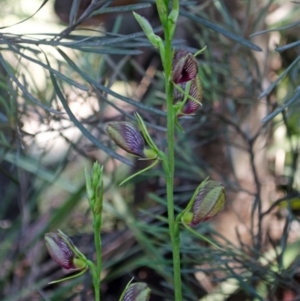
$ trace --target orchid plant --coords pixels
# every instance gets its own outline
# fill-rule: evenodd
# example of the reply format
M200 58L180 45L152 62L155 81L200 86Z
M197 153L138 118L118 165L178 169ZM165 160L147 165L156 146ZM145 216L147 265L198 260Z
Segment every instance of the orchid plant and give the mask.
M221 183L207 179L199 185L187 206L179 215L175 217L173 192L174 186L174 173L175 165L174 142L176 126L182 129L178 121L181 116L194 114L201 104L202 96L202 85L198 73L198 67L196 56L205 49L201 49L195 55L183 49L173 49L172 42L179 13L179 0L168 1L164 0L156 0L157 9L164 32L164 40L159 36L155 34L149 22L143 17L135 13L134 15L152 45L159 50L164 72L166 102L167 150L160 150L151 137L141 116L136 113L137 126L127 122L112 122L107 125L106 129L109 136L120 148L140 159L153 161L149 166L125 179L121 184L161 163L163 168L166 183L167 199L168 224L173 256L173 273L174 301L183 301L181 278L180 245L180 225L183 225L193 233L217 247L213 242L197 233L192 228L200 223L212 218L223 209L225 201L224 188ZM49 254L61 267L77 271L74 275L54 282L58 282L78 276L90 269L93 280L96 301L100 301L100 286L102 265L101 258L101 239L100 232L102 223L103 185L102 177L104 169L95 162L91 177L86 170L86 185L89 204L93 213L94 221L93 225L97 258L96 264L87 259L74 245L70 239L62 232L46 234L45 239ZM145 301L149 299L150 291L147 285L143 283L133 283L126 287L120 299L126 301Z

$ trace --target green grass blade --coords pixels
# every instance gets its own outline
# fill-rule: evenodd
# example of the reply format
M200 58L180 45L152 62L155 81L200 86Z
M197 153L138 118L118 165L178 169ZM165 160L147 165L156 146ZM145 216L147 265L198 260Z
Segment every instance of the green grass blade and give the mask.
M300 59L300 56L299 56L293 61L294 62L290 64L288 68L287 67L283 73L282 71L282 73L268 88L259 95L259 98L261 98L265 96L271 92L275 87L290 71L292 69L296 66Z
M107 13L119 13L138 10L151 7L151 4L149 3L143 3L139 4L136 4L121 6L110 7L102 8L93 12L91 15L92 16Z
M166 113L161 110L156 109L143 104L127 97L125 97L121 95L102 85L95 80L93 79L85 73L80 70L77 66L61 49L57 48L57 50L72 68L91 84L93 85L102 91L106 92L106 93L115 97L119 99L140 109L151 112L157 115L164 116L166 116Z
M22 85L15 75L13 73L11 69L4 59L2 55L0 53L0 63L13 81L15 82L19 89L23 92L24 96L28 98L30 100L35 104L47 111L51 113L60 114L61 114L61 112L53 109L40 102L40 101L31 94L28 91L24 85Z
M82 133L82 134L96 146L110 156L128 165L133 165L133 163L129 160L118 154L109 148L104 145L85 128L75 116L72 112L68 105L67 101L64 96L60 89L53 73L51 72L50 71L50 75L53 86L56 93L64 108L70 119L74 124Z
M211 29L235 41L240 44L256 51L262 51L262 49L258 46L249 41L244 38L226 30L219 26L201 17L197 16L194 15L183 10L181 10L179 14L187 18L203 25L206 27Z

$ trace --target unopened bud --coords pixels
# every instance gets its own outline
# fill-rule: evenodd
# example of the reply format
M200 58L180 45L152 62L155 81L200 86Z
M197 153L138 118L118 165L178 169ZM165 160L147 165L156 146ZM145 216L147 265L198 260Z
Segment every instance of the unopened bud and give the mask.
M138 129L134 127L131 123L127 122L110 122L107 127L106 130L111 139L120 147L129 153L140 157L145 158L144 150L145 144L144 140L141 134Z
M147 19L138 14L134 12L133 13L133 14L135 18L143 30L145 34L154 47L158 48L160 43L162 43L162 39L154 33L153 29L151 25Z
M122 301L148 301L150 297L150 292L151 292L147 284L140 282L141 283L136 283L130 284L126 290L123 298Z
M221 183L214 181L206 181L199 191L194 201L191 212L187 212L183 215L182 219L183 223L188 224L191 226L196 226L201 222L206 221L212 218L222 211L224 207L225 201L225 197L224 188Z
M44 239L45 237L45 241L49 254L53 260L63 268L70 270L81 270L87 267L84 258L78 257L75 253L76 248L70 238L60 231L61 232L55 233L46 233Z
M197 61L193 55L193 54L185 50L180 49L175 51L173 61L173 80L175 84L185 83L191 80L195 79L198 73L198 68Z

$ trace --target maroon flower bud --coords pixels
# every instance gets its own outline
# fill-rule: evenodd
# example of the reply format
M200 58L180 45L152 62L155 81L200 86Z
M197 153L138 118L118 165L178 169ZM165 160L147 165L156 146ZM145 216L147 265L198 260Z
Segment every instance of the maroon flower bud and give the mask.
M202 98L203 91L201 82L199 77L197 74L196 78L191 81L190 85L190 89L188 92L189 95L193 97L194 98L188 98L184 105L180 113L179 111L178 117L185 115L189 115L195 113L195 112L198 108L200 105ZM174 101L180 102L184 100L184 94L175 87L174 90ZM179 84L180 87L185 91L187 83L182 83L184 84Z
M126 290L124 295L122 301L148 301L150 297L150 290L146 283L134 283L132 284L130 284Z
M197 225L201 222L206 221L212 218L222 211L224 207L225 202L225 198L224 187L219 182L213 181L206 181L200 189L193 203L192 212L187 212L183 215L182 220L185 224L189 224L191 226Z
M110 122L107 127L106 130L111 139L120 147L129 153L140 157L145 158L144 150L145 144L144 140L139 130L134 127L131 123L127 122Z
M180 49L175 51L173 61L173 79L174 83L178 84L187 82L191 80L195 79L198 73L198 67L197 62L195 58L192 54L185 50Z
M60 231L57 233L45 233L45 240L46 246L50 255L54 261L62 267L68 270L80 270L86 268L86 263L84 258L80 257L75 254L76 250L77 250L70 238Z

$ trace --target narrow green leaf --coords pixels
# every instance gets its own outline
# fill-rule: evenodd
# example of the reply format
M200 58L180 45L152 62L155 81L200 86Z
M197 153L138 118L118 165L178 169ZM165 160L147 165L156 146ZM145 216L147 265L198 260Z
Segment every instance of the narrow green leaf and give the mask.
M300 45L300 41L296 41L296 42L291 43L278 47L277 47L274 49L278 52L282 52L286 50Z
M42 8L49 0L44 0L42 4L39 7L33 14L26 18L18 22L11 25L7 25L7 26L0 27L0 29L3 29L15 26L16 25L20 24L28 20L38 13Z
M53 85L54 89L64 108L70 119L74 124L82 133L86 138L90 140L93 144L110 156L128 165L133 166L133 163L129 160L118 154L109 148L104 145L86 129L74 115L68 105L67 101L64 96L59 87L55 78L54 74L50 71L50 75Z
M300 25L300 21L298 21L289 25L277 28L274 28L261 31L251 34L249 37L252 37L263 34L275 31L281 31L295 27Z
M120 186L121 186L125 183L137 176L149 170L155 166L159 161L156 159L154 162L147 167L131 175L122 181L119 185Z
M278 108L273 112L262 119L262 122L265 123L269 121L274 118L274 117L280 113L297 100L299 100L300 94L300 87L299 85L296 89L296 92L291 99L288 100L285 104Z
M142 51L137 49L135 50L128 49L106 48L95 48L83 46L73 46L72 49L77 49L83 52L87 52L103 54L107 54L122 55L122 56L127 55L138 55L143 53Z
M201 17L196 16L181 9L180 14L181 15L188 18L209 28L217 32L247 47L256 51L262 51L262 49L258 46L247 40L241 36L239 36L233 33L228 31L221 27Z
M208 243L220 250L224 250L222 248L215 243L210 239L204 235L201 234L193 229L189 226L184 223L183 224L188 231L195 235L195 236Z
M40 61L26 55L18 50L9 43L8 44L9 48L15 53L19 54L19 55L28 60L34 63L35 63L43 68L52 72L59 77L65 81L81 90L86 91L90 90L89 89L89 88L82 85L74 81L60 72L52 68L45 64ZM44 54L45 56L47 55L45 54Z
M75 185L68 181L63 179L59 179L61 180L55 182L55 181L58 177L58 175L60 171L54 172L52 172L41 166L37 160L19 155L18 155L11 153L6 153L4 156L4 160L6 161L14 164L20 168L27 171L28 172L33 174L37 177L46 181L49 183L54 183L58 185L58 186L71 193L73 193L78 189Z
M290 64L288 68L287 67L283 73L282 71L282 73L268 88L259 95L259 98L261 98L265 96L271 92L275 87L289 72L299 61L300 60L300 56L299 56L293 61L294 62Z
M166 116L166 113L160 110L150 107L139 102L133 100L127 97L121 95L102 85L95 80L93 79L85 73L80 70L77 66L61 49L57 48L56 47L57 50L61 55L74 70L78 73L91 84L96 87L102 91L106 92L106 93L115 97L140 109L151 112L151 113L162 116Z
M73 25L75 23L76 19L78 16L78 11L80 6L81 0L73 0L73 1L70 12L69 19L69 25Z
M24 96L28 98L30 100L35 104L47 111L51 113L59 114L63 114L61 112L53 109L40 102L40 101L31 94L28 91L24 85L22 85L15 75L13 73L11 70L11 69L4 59L2 55L0 53L0 62L3 67L10 77L16 84L21 91L23 92Z
M143 3L139 4L136 4L121 6L110 7L102 8L98 10L96 10L90 15L92 16L107 13L120 13L129 11L138 10L151 7L151 4L149 3Z

